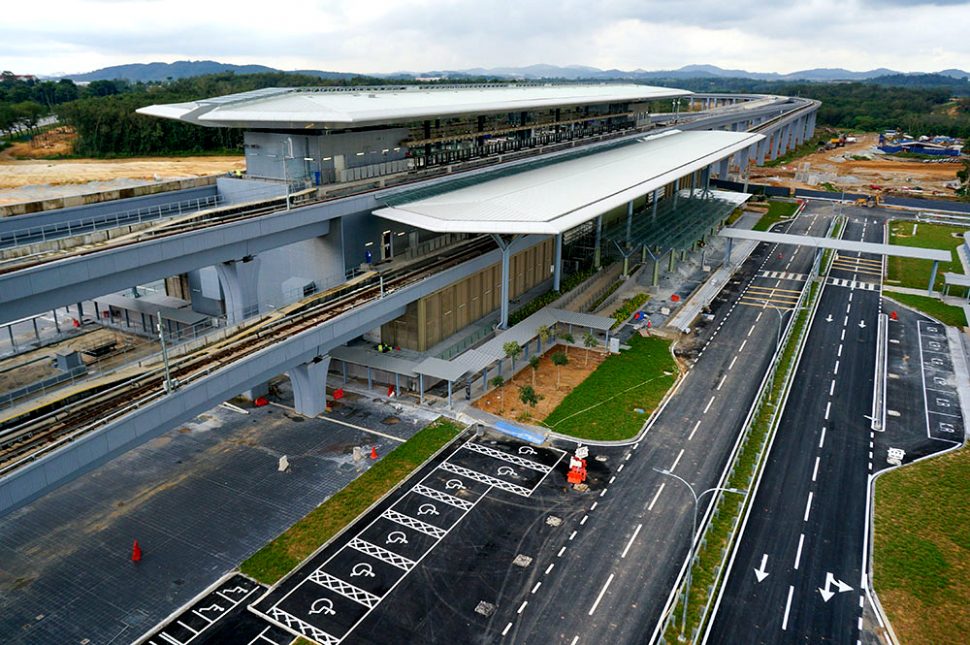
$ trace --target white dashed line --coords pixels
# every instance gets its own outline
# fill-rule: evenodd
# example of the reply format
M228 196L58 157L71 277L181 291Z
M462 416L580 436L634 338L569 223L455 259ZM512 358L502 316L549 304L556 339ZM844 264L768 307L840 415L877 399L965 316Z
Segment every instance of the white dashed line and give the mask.
M838 348L837 357L839 357L840 358L842 353L843 347L843 346L841 343Z
M656 493L654 497L648 506L647 510L652 510L660 495L665 486L665 483L662 483Z
M835 384L835 380L834 378L831 382L830 387L830 391L829 396L831 396L834 394Z
M570 541L572 541L575 537L577 535L577 531L575 529L571 534L569 538Z
M726 379L727 375L725 374L721 379L716 388L717 391L721 391L720 390L724 383Z
M585 524L588 519L588 515L583 515L585 516L581 519L580 524L581 526Z
M703 414L706 414L715 400L715 396L712 396L710 400L706 406L703 411Z
M579 636L577 635L576 634L570 644L571 645L577 645L577 644L579 640Z
M750 337L750 336L753 332L755 329L755 325L752 325L749 330L746 336L746 337Z
M620 464L617 469L617 471L618 473L622 471L625 465L626 464Z
M555 565L554 563L550 563L546 570L545 569L545 574L548 575L553 569Z
M823 448L825 437L826 429L827 428L823 426L821 431L819 445L819 449Z
M513 625L513 623L509 622L503 630L502 632L502 636L505 636L509 631Z
M603 497L606 493L608 489L605 488L601 491L600 496L601 497Z
M532 588L531 593L534 595L541 586L542 582L540 581L536 583L536 585Z
M612 581L614 578L615 574L610 574L610 575L597 597L594 603L587 614L591 616L595 611Z
M806 505L803 521L807 522L809 517L813 496L813 492L809 492Z
M785 631L787 630L787 624L790 610L794 587L790 585L783 618L782 626L782 630Z
M599 502L595 502L591 505L590 510L591 511L593 511L596 507L598 503Z
M794 563L794 569L798 570L804 542L804 534L801 533Z
M609 481L609 484L613 484L615 481L616 480L616 476L614 474Z
M812 482L815 482L817 477L820 461L820 456L817 456L815 461L813 473L812 478Z
M833 374L837 375L838 373L840 362L839 360L836 360Z
M844 341L845 337L846 330L844 328L841 333L841 337L840 340Z
M831 405L831 401L830 401L828 402L827 403L824 418L826 421L829 420Z
M685 451L685 449L681 449L676 458L673 464L670 468L670 472L673 472L676 468Z
M690 441L693 437L699 427L702 421L698 420L692 430L688 437L688 441Z
M733 367L738 357L736 356L734 356L727 369L728 369L729 372Z
M557 554L557 557L562 557L563 553L566 551L566 547L565 546L561 547L561 548Z
M633 534L627 544L621 555L621 559L626 557L627 554L642 527L642 524L638 524Z
M740 353L742 351L746 344L747 340L744 340L740 346L739 345L738 353Z
M523 601L518 610L517 609L517 614L521 614L528 604L528 601Z

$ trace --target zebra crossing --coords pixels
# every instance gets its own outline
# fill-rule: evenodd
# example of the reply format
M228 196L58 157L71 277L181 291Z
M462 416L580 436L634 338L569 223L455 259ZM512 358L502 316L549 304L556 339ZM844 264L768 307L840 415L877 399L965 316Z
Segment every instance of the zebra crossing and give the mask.
M330 544L252 606L252 610L291 632L321 645L337 645L343 641L487 495L501 491L523 497L530 497L566 454L561 450L503 441L471 439L461 444L446 458L415 476L417 481L365 517L346 535L345 542Z
M827 281L827 285L843 287L851 289L857 289L871 291L879 291L881 285L873 283L854 280L830 277Z
M766 278L798 281L802 281L806 280L808 276L805 274L780 271L769 271L763 270L759 272L759 277Z

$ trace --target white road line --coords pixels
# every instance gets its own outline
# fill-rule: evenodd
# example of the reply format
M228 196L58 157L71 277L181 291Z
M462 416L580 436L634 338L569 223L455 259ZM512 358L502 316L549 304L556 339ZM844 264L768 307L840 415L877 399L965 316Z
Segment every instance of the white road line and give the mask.
M658 489L654 497L648 506L647 510L652 510L660 495L665 486L665 483L662 483Z
M629 452L625 455L624 460L629 460L632 455L633 454Z
M601 497L603 497L606 493L608 489L609 488L605 488L601 491L600 496Z
M820 456L817 456L815 461L812 478L812 482L816 482L820 461Z
M732 360L727 369L728 369L729 372L733 367L738 357L736 355Z
M546 570L545 569L545 574L547 575L551 572L555 565L554 563L550 563Z
M616 476L612 476L610 480L609 479L609 484L613 484L615 482Z
M598 503L599 502L595 502L591 505L590 510L591 511L593 511L596 507Z
M517 614L521 614L528 604L527 600L522 603L517 611Z
M746 344L747 340L744 340L740 346L739 345L738 353L740 353L742 351Z
M834 378L831 382L830 387L830 391L829 396L832 396L834 393L835 384L835 380Z
M783 618L782 626L782 630L785 631L787 630L787 626L790 610L794 588L794 587L790 585Z
M591 616L594 613L606 591L614 578L615 573L610 575L600 592L591 608L587 614Z
M838 373L840 362L839 360L836 360L833 374L837 375Z
M570 541L572 541L575 537L577 535L577 531L575 529L571 534L569 538Z
M829 420L831 405L831 401L830 401L828 402L827 403L824 418L826 421Z
M844 319L843 325L844 327L847 326L848 320L848 315L846 315Z
M536 583L536 585L532 588L531 593L534 595L541 586L542 582L540 581Z
M749 329L748 333L747 333L746 337L750 337L750 336L753 332L755 329L755 325L752 325Z
M557 557L562 557L563 553L565 552L566 548L564 545L559 551L557 554Z
M846 331L844 328L841 333L841 337L840 340L844 341Z
M825 436L826 431L826 427L823 426L821 431L819 445L819 449L823 448Z
M721 391L720 390L724 383L726 379L727 375L725 374L721 379L716 388L717 391Z
M794 569L798 570L804 542L804 534L801 533L794 563Z
M581 519L580 524L581 526L585 524L588 519L588 515L583 515L585 516ZM561 556L561 553L560 554Z
M863 618L861 615L858 619L858 629L861 631L863 628Z
M706 406L703 411L703 414L706 414L715 400L715 396L712 396L710 400Z
M577 645L579 638L578 634L577 636L576 634L570 644L571 645Z
M194 634L197 635L199 632L183 622L183 621L179 620L175 621L180 625Z
M763 314L763 311L759 311L756 318L756 322L760 320Z
M701 423L701 420L698 420L692 430L688 437L688 441L690 441L693 437L699 427Z
M625 465L626 464L620 464L617 470L618 473L622 471Z
M842 353L843 348L843 344L842 346L841 342L838 348L837 357L840 358Z
M850 313L851 309L851 303L849 304L847 304L846 312L847 314Z
M502 632L502 636L505 636L509 631L513 625L513 623L509 622L503 630Z
M642 527L642 524L638 524L634 532L623 551L621 555L621 559L626 557L627 554Z
M807 500L803 521L807 522L809 517L813 496L813 492L810 491Z
M670 472L673 472L678 464L683 455L685 451L685 449L681 449L676 458L673 464L670 468Z

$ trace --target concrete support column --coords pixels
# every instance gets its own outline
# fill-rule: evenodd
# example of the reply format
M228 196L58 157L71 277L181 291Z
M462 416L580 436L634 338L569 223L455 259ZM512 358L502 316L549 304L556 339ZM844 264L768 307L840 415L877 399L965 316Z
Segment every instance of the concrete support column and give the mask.
M659 200L659 189L653 191L652 215L652 220L655 221L657 216Z
M719 179L723 180L727 180L728 176L729 166L729 158L725 158L720 160L718 168L718 175Z
M670 253L668 265L668 272L672 272L674 270L676 261L675 255L675 251L672 249Z
M724 264L726 266L730 265L731 260L731 256L733 244L733 238L727 238L725 255Z
M632 222L634 207L634 203L632 199L627 205L626 237L626 244L628 248L631 242L632 228Z
M768 139L763 139L756 144L756 164L759 166L763 166L765 161L766 156L768 147Z
M601 266L602 221L602 215L596 217L595 234L594 259L594 268L599 269Z
M327 375L331 358L327 356L320 356L307 363L302 364L293 369L289 373L294 396L294 403L297 413L309 417L315 417L325 411L326 405L326 389Z
M509 289L510 271L509 265L511 252L511 245L519 236L511 236L508 240L497 234L493 234L492 237L496 242L502 252L501 269L501 299L499 329L508 329L509 303L510 293Z
M808 121L808 125L806 133L807 138L811 139L814 135L817 115L817 111L811 113Z
M259 258L251 256L240 260L221 263L215 266L224 295L224 301L227 319L229 324L235 324L242 321L246 316L258 313L259 304L258 300L257 283L259 264Z
M778 128L772 133L771 150L769 154L771 160L775 160L781 153L782 134L783 130L782 128Z
M659 258L654 258L653 263L652 286L658 286L659 282L659 278L660 266Z
M676 210L679 197L680 185L680 178L677 178L674 183L673 206L674 210Z
M553 291L560 291L562 260L562 243L563 245L562 233L555 235L555 248L553 272Z

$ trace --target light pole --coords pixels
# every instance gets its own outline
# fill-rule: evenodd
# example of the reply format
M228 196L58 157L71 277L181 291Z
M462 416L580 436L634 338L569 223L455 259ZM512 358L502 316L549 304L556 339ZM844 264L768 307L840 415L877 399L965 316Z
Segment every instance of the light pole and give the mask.
M683 599L682 619L680 641L685 640L687 608L692 577L692 570L694 555L694 543L697 530L697 516L700 498L709 493L721 491L745 495L744 491L735 488L715 487L705 490L698 495L694 490L693 486L684 479L668 470L661 470L654 467L655 471L663 475L671 477L683 483L691 493L694 502L693 509L693 529L690 537L686 587Z

